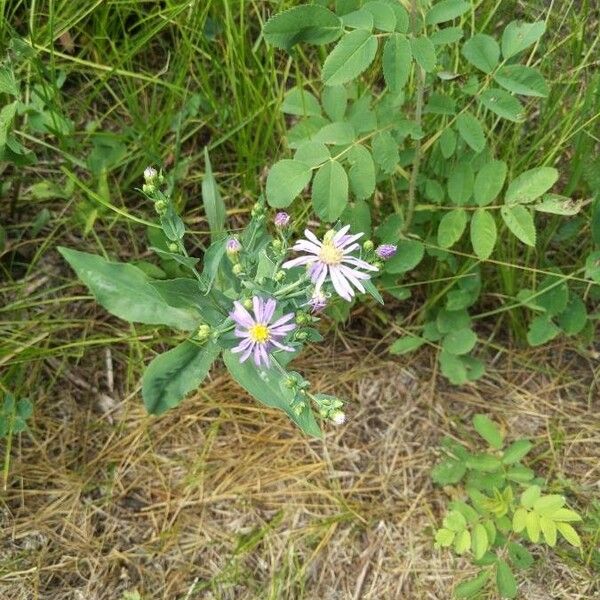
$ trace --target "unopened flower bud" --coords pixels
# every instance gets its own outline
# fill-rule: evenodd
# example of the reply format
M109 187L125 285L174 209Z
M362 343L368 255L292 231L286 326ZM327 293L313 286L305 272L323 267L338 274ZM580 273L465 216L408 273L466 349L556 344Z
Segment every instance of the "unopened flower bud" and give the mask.
M145 182L149 184L154 183L158 175L158 173L156 169L150 166L148 166L144 171L143 175L144 177Z
M199 327L196 334L196 339L201 342L205 341L209 338L211 331L210 325L204 324L200 326Z
M374 248L374 244L371 240L367 240L363 243L363 247L364 251L369 252L373 250Z
M297 387L297 378L293 376L289 376L285 381L285 387L289 389L293 389Z
M300 331L295 334L295 339L297 339L299 341L304 341L307 339L308 335L309 334L305 331Z
M305 403L303 402L298 402L293 408L293 410L296 416L300 417L305 408Z
M383 244L378 246L375 252L377 256L383 260L387 260L391 258L396 254L397 250L397 246L392 244Z
M230 238L227 242L226 247L226 251L229 256L234 256L238 254L242 248L241 244L238 240L234 238Z
M329 414L329 418L334 424L338 425L342 425L344 424L346 420L346 416L344 412L340 410L334 410Z
M253 308L253 303L252 299L248 298L242 302L242 303L245 308L249 310Z
M179 247L177 243L173 242L170 242L168 246L169 251L174 253L179 251Z
M300 312L296 314L295 321L298 325L306 324L308 319L306 314L304 313Z
M148 195L152 195L156 190L156 188L154 184L146 183L142 185L142 191Z
M282 248L282 241L278 239L276 239L272 241L272 248L277 252L279 252Z
M276 227L280 228L284 228L288 226L290 221L290 217L288 213L282 211L277 213L274 218L274 223Z
M241 264L239 263L237 263L232 266L232 271L234 275L238 276L242 274L244 270Z
M263 216L264 214L264 209L263 205L259 202L256 202L253 206L252 210L251 211L251 215L252 217L256 217Z
M274 279L276 282L280 282L284 280L286 276L286 273L283 271L281 270L274 274Z
M167 208L167 203L163 200L158 200L154 205L156 212L160 215L164 214Z

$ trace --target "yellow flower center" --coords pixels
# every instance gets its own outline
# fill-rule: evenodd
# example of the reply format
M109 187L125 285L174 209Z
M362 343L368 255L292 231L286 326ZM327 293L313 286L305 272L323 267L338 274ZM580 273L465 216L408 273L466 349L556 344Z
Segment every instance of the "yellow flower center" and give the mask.
M265 343L269 338L269 331L267 326L263 324L255 324L249 328L249 335L253 342L261 343Z
M319 253L319 257L320 261L328 265L335 265L341 263L343 256L343 252L337 248L330 242L326 241L322 246Z

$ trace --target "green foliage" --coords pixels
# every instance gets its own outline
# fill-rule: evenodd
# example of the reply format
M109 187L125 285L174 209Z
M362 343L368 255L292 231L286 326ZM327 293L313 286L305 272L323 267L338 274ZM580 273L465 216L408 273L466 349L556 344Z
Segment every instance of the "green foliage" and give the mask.
M495 584L501 598L516 598L518 585L514 570L528 569L534 562L533 556L522 543L544 543L553 548L557 543L559 534L568 544L580 548L582 542L572 524L581 521L581 517L566 505L566 498L558 494L543 494L546 482L520 462L534 446L527 439L516 440L506 447L503 434L498 426L484 414L476 414L473 419L473 428L488 445L487 451L473 453L457 441L445 439L443 444L447 457L432 469L432 480L440 486L457 486L441 526L435 533L435 547L440 548L451 548L456 555L468 554L480 571L476 576L457 585L454 591L455 598L474 598L486 587Z
M267 180L267 201L274 207L286 206L309 185L314 214L330 223L341 219L367 231L372 222L398 219L391 236L385 224L375 230L377 242L398 244L398 254L383 267L386 274L397 278L389 290L398 289L398 276L411 273L427 257L426 268L455 281L445 287L433 285L431 297L418 316L423 329L391 346L394 354L419 349L422 339L440 347L440 371L458 386L483 375L484 363L471 353L477 352L476 336L470 325L455 328L452 336L434 331L433 324L441 311L468 311L475 307L484 288L482 274L489 261L501 260L506 252L538 260L528 249L541 248L536 222L545 215L572 216L580 212L582 204L551 191L560 186L559 171L546 163L524 169L516 154L496 156L502 137L513 131L518 136L523 123L550 92L542 72L527 59L545 31L544 22L511 21L496 38L491 26L464 39L467 19L478 17L480 8L459 0L432 2L419 18L411 20L400 2L337 2L333 13L327 10L310 25L334 26L336 18L342 25L334 40L316 42L323 46L322 89L311 87L311 93L294 87L286 94L282 109L300 118L288 132L289 146L298 149L293 161L285 158L274 164ZM513 302L507 305L529 324L518 331L533 346L545 343L560 335L584 335L592 325L582 295L554 313L535 300L523 302L528 293L511 280ZM273 17L265 26L265 35L285 18L291 23L292 10ZM373 81L381 81L380 70L386 87L375 95L370 90ZM301 39L306 25L298 18L291 27ZM600 281L595 266L588 266L586 279ZM306 4L301 7L317 15L321 7ZM383 194L384 203L374 203L377 193Z
M13 395L6 393L2 404L0 407L0 438L10 438L14 434L24 432L27 428L27 420L31 417L33 410L32 404L29 399L23 398L16 400Z

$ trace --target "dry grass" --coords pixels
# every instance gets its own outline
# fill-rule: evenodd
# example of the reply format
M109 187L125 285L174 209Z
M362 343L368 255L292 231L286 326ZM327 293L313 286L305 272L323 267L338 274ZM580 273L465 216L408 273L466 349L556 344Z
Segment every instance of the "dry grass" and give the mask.
M442 435L468 436L468 415L485 410L514 435L528 434L537 444L534 461L582 511L598 495L600 476L600 400L592 369L577 355L557 348L549 367L549 350L501 358L481 383L461 390L448 386L433 372L434 358L426 353L402 361L363 352L365 345L376 348L375 340L346 338L304 360L302 367L319 389L348 397L350 424L329 431L323 441L307 440L280 414L257 407L222 371L213 372L212 380L176 410L157 420L146 416L134 391L114 402L126 376L125 367L115 364L115 391L111 395L104 381L106 356L102 349L91 347L77 366L46 365L47 391L37 403L31 435L23 435L15 450L3 506L0 575L1 599L118 600L137 590L143 599L280 599L447 599L456 578L468 574L467 563L455 564L448 554L433 551L431 530L439 518L447 491L432 487L429 475ZM523 599L599 599L600 583L592 564L585 566L564 546L556 557L539 552L537 567L521 585ZM86 377L96 371L94 390ZM591 557L589 544L583 559Z

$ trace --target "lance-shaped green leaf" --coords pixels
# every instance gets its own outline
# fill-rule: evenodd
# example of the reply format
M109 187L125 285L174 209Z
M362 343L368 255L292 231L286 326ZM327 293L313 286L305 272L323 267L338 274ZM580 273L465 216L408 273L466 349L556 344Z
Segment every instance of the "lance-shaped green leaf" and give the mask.
M200 386L214 361L220 353L220 348L211 342L201 345L189 341L185 341L171 350L155 357L145 370L142 381L142 393L145 406L149 413L158 415L180 404L187 394Z
M392 7L382 0L370 0L364 4L363 9L372 14L375 28L383 31L390 32L394 31L396 24L396 15Z
M321 431L312 411L308 404L298 415L292 407L294 393L285 386L285 375L279 370L273 367L267 369L257 368L251 359L243 363L239 362L239 356L228 351L223 354L224 361L232 377L248 392L258 401L270 407L279 409L285 412L291 420L299 426L305 434L315 437L321 437Z
M546 97L549 93L549 88L541 73L535 68L522 65L507 65L499 69L494 76L495 81L500 85L509 91L517 94L535 97Z
M370 66L376 55L378 45L377 38L368 31L362 30L356 30L344 35L324 62L322 73L322 79L325 85L332 86L340 85L354 79Z
M212 242L223 232L226 215L226 209L213 173L207 147L204 148L205 164L205 174L202 183L202 195L203 203L211 234Z
M358 145L352 148L348 153L348 159L351 165L349 172L350 189L357 199L366 199L372 196L375 189L376 182L375 165L371 153L364 146Z
M434 25L452 20L460 16L469 10L470 7L470 3L463 0L443 0L433 5L431 9L427 12L425 21L427 25Z
M503 442L503 437L498 427L490 418L483 414L476 414L473 418L473 425L478 434L491 446L496 449L501 449Z
M412 54L416 61L423 70L427 72L432 72L435 68L437 60L435 47L429 38L425 37L410 38L410 42Z
M496 581L498 589L502 598L515 598L517 595L517 584L514 576L507 562L503 559L498 559L496 566Z
M60 246L59 251L75 271L80 279L104 308L113 314L129 322L164 325L183 330L194 330L198 323L198 317L193 310L178 308L169 305L151 284L149 278L138 268L132 265L107 261L102 257L66 248Z
M458 599L468 599L476 596L478 592L484 588L490 576L490 571L482 571L475 577L460 583L454 590L454 597Z
M297 43L303 42L318 45L322 45L334 41L342 34L342 22L336 15L326 8L315 4L309 4L295 7L273 16L264 26L263 33L267 42L282 49L288 50Z

